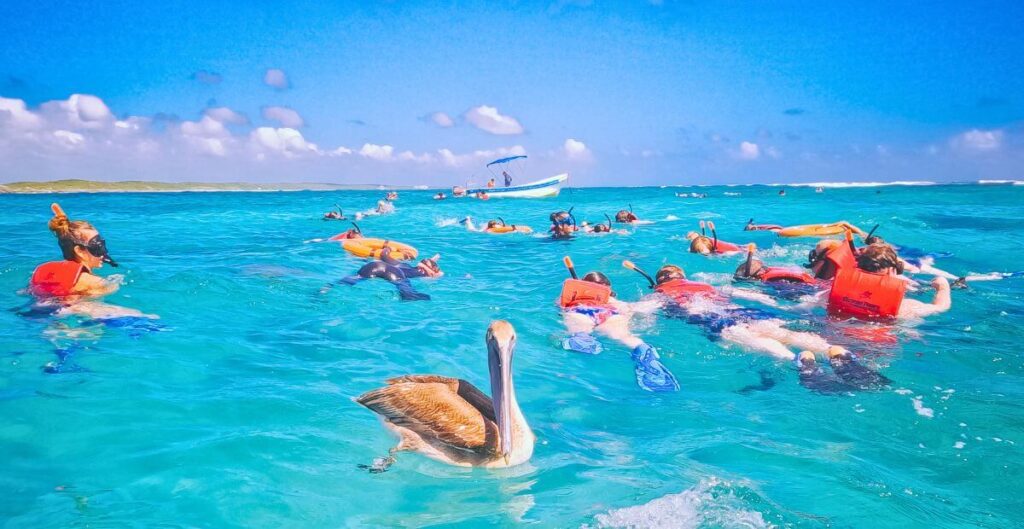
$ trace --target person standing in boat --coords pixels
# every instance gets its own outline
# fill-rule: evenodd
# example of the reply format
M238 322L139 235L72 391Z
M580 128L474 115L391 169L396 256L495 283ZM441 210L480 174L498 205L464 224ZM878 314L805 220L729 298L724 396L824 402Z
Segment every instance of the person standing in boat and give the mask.
M511 187L512 183L512 176L506 171L502 171L502 174L504 178L504 186L507 187Z

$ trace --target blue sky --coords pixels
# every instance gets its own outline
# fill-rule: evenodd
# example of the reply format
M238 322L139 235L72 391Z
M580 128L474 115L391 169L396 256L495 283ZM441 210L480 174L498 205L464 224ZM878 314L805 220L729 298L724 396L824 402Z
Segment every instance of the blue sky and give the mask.
M482 177L486 157L525 153L531 157L525 178L569 170L576 185L845 181L1023 179L1024 173L1024 5L1019 2L930 3L896 6L886 2L516 2L503 5L485 2L69 2L7 0L0 11L0 181L64 178L236 181L310 181L449 184Z

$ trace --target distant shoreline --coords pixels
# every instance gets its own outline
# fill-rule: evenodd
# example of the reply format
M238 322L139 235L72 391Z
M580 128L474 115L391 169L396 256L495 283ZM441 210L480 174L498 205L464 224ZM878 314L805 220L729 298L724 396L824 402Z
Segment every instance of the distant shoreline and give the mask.
M426 190L426 186L399 186L364 184L288 183L269 183L265 184L243 183L207 183L185 182L179 183L140 181L128 181L106 182L83 180L58 180L54 181L33 182L29 181L0 184L0 194L49 194L72 193L122 193L145 192L179 193L184 192L279 192L302 191L355 191Z

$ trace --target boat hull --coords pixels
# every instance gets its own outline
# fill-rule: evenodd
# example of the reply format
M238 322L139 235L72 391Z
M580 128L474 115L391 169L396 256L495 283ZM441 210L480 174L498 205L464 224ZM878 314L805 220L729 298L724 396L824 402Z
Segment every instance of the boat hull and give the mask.
M558 195L562 185L568 179L568 173L564 173L558 175L518 186L485 188L487 187L466 189L466 194L471 196L480 192L486 193L491 198L537 198L554 197Z

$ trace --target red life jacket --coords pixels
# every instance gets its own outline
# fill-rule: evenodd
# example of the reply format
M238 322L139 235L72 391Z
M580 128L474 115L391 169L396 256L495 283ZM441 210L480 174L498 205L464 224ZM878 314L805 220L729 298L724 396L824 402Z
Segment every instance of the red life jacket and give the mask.
M789 282L811 284L816 282L815 278L809 274L801 270L781 267L765 267L763 274L760 275L760 279L765 282Z
M868 272L858 268L842 270L834 280L829 294L827 310L830 315L855 317L861 319L890 319L897 317L905 292L905 282L898 277L890 274Z
M30 292L39 297L61 297L70 295L81 274L87 270L81 263L65 260L44 263L36 268L30 280Z
M726 242L719 239L715 245L714 240L712 242L713 253L722 254L722 253L737 252L741 251L741 247L737 244Z
M685 279L674 279L660 284L655 287L655 291L667 295L675 301L679 303L684 303L695 296L716 297L718 294L715 288L709 284L697 282L689 281Z
M826 254L824 258L830 261L836 272L836 276L841 271L848 269L853 269L857 268L856 258L853 253L848 243L843 242L830 250Z
M605 307L609 306L609 300L611 296L611 290L608 286L592 282L574 279L567 279L563 284L562 290L559 301L559 305L563 308L569 308L581 305L592 307Z

